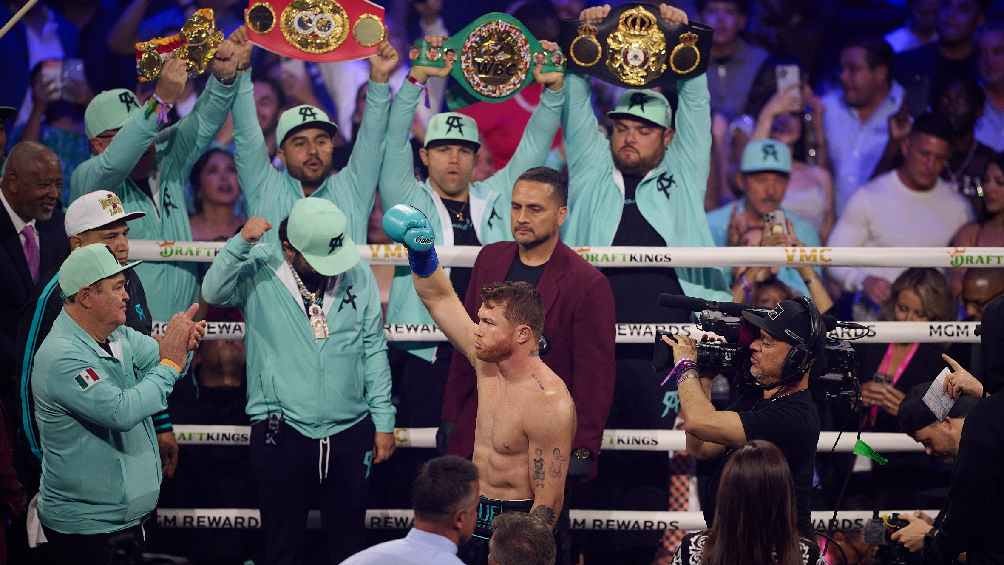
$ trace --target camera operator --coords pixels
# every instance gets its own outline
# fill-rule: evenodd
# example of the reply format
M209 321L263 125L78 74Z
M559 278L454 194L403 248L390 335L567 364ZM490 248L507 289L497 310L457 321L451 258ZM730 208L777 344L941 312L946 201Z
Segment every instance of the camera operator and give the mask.
M907 516L908 524L892 535L892 539L901 543L913 552L921 552L923 564L927 565L955 563L958 555L965 552L967 565L1004 564L1004 539L1000 535L1000 527L996 520L999 510L1004 504L1004 417L1004 395L994 394L975 403L961 422L952 418L959 418L959 404L965 405L967 398L960 398L946 422L936 422L934 416L923 402L922 395L911 394L903 403L900 412L901 426L915 439L923 443L931 456L955 456L956 462L947 503L932 525L921 517ZM953 361L949 361L953 371L945 381L950 395L983 393L979 386L969 387L962 383L975 383L975 378ZM991 347L988 337L999 347L1000 333L985 329L981 339L984 348ZM993 392L991 384L986 390Z
M718 482L724 462L732 451L753 440L768 440L780 448L791 469L794 481L797 506L798 528L805 535L812 536L809 510L814 459L820 430L819 414L808 389L811 368L822 353L825 332L819 315L810 299L784 300L764 316L747 311L743 313L744 322L753 325L748 329L760 333L750 344L751 360L749 369L752 385L742 392L730 410L716 410L709 399L710 380L698 376L697 347L694 341L685 336L663 337L663 341L673 349L676 364L668 379L677 382L688 452L705 463L710 479L699 486L706 524L713 523Z

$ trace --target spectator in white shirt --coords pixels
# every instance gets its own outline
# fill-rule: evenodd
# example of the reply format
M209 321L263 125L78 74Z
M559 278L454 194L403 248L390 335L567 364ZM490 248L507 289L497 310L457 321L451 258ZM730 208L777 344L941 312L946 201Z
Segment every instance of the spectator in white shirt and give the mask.
M888 42L895 53L903 52L936 41L938 37L936 27L939 5L939 0L908 0L909 18L905 25L885 35L884 39Z
M341 563L344 565L463 565L457 554L458 545L471 537L475 527L479 497L478 474L475 465L470 461L454 456L443 456L431 460L424 464L414 482L412 496L415 519L414 525L405 538L376 545L356 554Z
M898 168L880 176L862 187L851 197L828 242L832 246L946 246L960 227L973 218L971 205L948 184L939 178L950 153L951 125L940 115L928 113L917 118L909 135L902 144L903 164ZM876 309L890 297L892 281L905 269L881 267L832 267L830 273L846 291L858 293L855 315L859 318L868 316L867 311Z
M840 75L841 89L827 94L823 99L826 140L833 171L837 214L842 214L853 192L867 181L882 155L889 135L888 120L902 105L904 89L892 81L890 70L893 54L888 44L881 38L853 39L844 45L840 55L841 71Z

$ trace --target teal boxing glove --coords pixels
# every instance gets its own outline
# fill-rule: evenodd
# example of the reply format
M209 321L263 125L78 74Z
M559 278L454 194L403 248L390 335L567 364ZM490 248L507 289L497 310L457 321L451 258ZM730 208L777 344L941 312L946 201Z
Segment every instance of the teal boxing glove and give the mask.
M438 266L438 259L434 246L434 234L429 219L419 210L409 205L399 204L384 212L382 224L385 232L391 240L405 245L409 253L409 263L413 272L421 277L427 277L433 274Z

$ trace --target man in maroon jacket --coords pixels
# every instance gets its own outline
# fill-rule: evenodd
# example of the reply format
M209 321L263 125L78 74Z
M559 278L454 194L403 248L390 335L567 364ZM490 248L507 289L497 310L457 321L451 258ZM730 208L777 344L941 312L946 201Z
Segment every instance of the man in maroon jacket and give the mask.
M480 289L487 284L502 281L524 281L536 285L545 306L545 322L541 348L542 359L553 371L564 379L576 405L578 424L572 447L569 478L589 479L596 475L596 462L613 396L615 377L615 313L613 297L609 284L602 274L559 240L559 230L567 214L567 183L558 172L546 167L528 169L517 180L512 193L511 228L515 242L499 242L482 247L474 266L466 294L465 307L474 318L479 305ZM462 355L454 353L444 394L442 424L437 439L441 449L447 446L449 453L468 458L472 456L477 402L474 370Z

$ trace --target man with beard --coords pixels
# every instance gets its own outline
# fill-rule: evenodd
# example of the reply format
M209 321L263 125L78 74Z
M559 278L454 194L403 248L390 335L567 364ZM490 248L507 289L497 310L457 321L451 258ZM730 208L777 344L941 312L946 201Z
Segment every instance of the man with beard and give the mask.
M370 57L370 78L367 88L365 113L357 142L346 167L338 172L333 167L334 136L338 128L319 107L300 105L284 111L279 117L275 132L276 156L286 168L281 171L272 166L267 143L256 107L255 90L250 71L244 73L239 80L237 97L234 103L235 157L240 186L247 201L249 216L261 216L276 225L289 215L294 204L302 198L311 196L331 200L349 217L349 233L355 241L366 242L367 219L373 207L383 154L381 149L386 128L390 100L389 77L398 63L398 53L385 41L378 46L378 52ZM276 232L268 232L265 237L268 242L276 242Z
M715 246L703 207L710 165L711 131L710 95L705 74L677 81L678 108L674 119L667 97L653 90L626 90L608 115L613 124L609 139L601 133L590 102L590 89L585 79L571 74L567 79L568 96L563 121L569 172L569 215L562 229L562 241L571 246L638 246L654 248L669 246ZM732 300L724 273L720 268L671 268L669 264L640 267L605 269L615 300L617 323L666 323L690 321L688 312L655 307L657 295L664 292L720 301ZM622 343L616 347L617 379L608 427L626 429L672 429L676 416L676 400L669 391L660 390L651 362L651 345ZM668 459L665 454L619 452L604 456L605 471L593 485L595 497L588 506L636 510L667 510ZM624 542L647 558L656 540L654 533L614 537L593 536L594 550L617 552L594 559L612 562L626 560ZM661 18L672 26L688 21L684 12L664 4L659 6ZM609 5L583 10L580 20L594 24L608 15ZM631 477L630 486L620 482L622 477Z
M567 214L567 186L563 177L552 169L537 166L519 177L513 190L510 223L515 242L498 242L482 247L475 263L464 301L469 315L476 316L480 305L479 292L484 286L504 281L524 281L536 287L545 306L543 361L564 380L577 407L577 426L569 474L580 480L594 478L604 428L613 396L614 380L614 303L609 284L599 271L559 240L559 231ZM450 451L469 457L473 451L475 414L477 409L474 369L459 352L454 352L443 403L444 420L451 422Z
M138 239L177 241L191 241L191 231L184 196L191 168L211 142L228 114L236 89L233 85L240 61L251 47L242 33L236 32L220 45L211 64L211 76L191 113L175 125L162 130L168 112L183 96L188 77L185 60L173 57L166 60L151 98L141 105L133 93L125 89L108 90L95 96L85 111L85 126L93 155L73 172L71 187L71 201L88 192L106 188L119 197L127 212L142 212L146 215L132 226L132 236ZM145 287L158 290L149 296L150 314L157 320L167 320L176 312L183 310L197 298L197 264L181 262L146 262L135 268Z
M390 400L391 384L381 312L379 290L369 266L359 262L359 252L349 232L348 218L330 201L318 198L301 198L294 203L288 219L279 224L278 242L255 245L272 226L266 219L253 216L213 261L202 285L203 296L210 304L240 308L247 326L255 329L247 333L247 413L251 421L251 464L258 484L266 553L264 564L281 565L302 563L307 510L318 503L329 548L326 563L337 564L362 546L368 485L372 465L385 461L394 452L394 408Z
M539 358L539 341L544 327L544 309L536 289L526 282L508 282L492 284L481 289L481 304L476 325L453 290L451 282L439 265L434 246L435 236L430 220L418 209L398 204L384 213L383 228L391 239L407 246L416 291L435 321L456 349L474 366L477 380L478 403L473 460L479 471L480 497L476 529L470 541L460 552L464 562L470 565L486 565L494 517L506 511L527 512L554 528L562 507L572 439L576 426L575 405L563 381Z
M398 204L408 204L421 210L431 220L439 245L478 246L512 238L505 219L516 178L529 168L543 165L559 125L564 93L564 75L560 72L543 72L541 59L534 62L534 80L545 87L539 105L530 118L518 148L505 167L484 181L471 181L481 143L477 123L469 116L451 112L434 115L429 123L419 157L428 170L428 178L423 181L416 180L412 149L409 138L415 112L429 77L446 77L455 63L449 53L443 68L414 65L394 101L387 129L383 168L380 177L380 195L384 211ZM415 408L414 414L402 413L402 425L418 427L436 425L439 420L440 392L446 380L450 356L449 345L419 342L393 348L403 353L395 361L396 379L418 395L402 398L402 407ZM432 319L417 296L409 273L403 269L397 271L391 287L387 316L388 324L432 324ZM458 296L463 296L470 280L470 268L449 269L449 277ZM429 36L426 41L437 47L442 45L443 37ZM544 40L542 47L552 51L558 49L556 44Z

